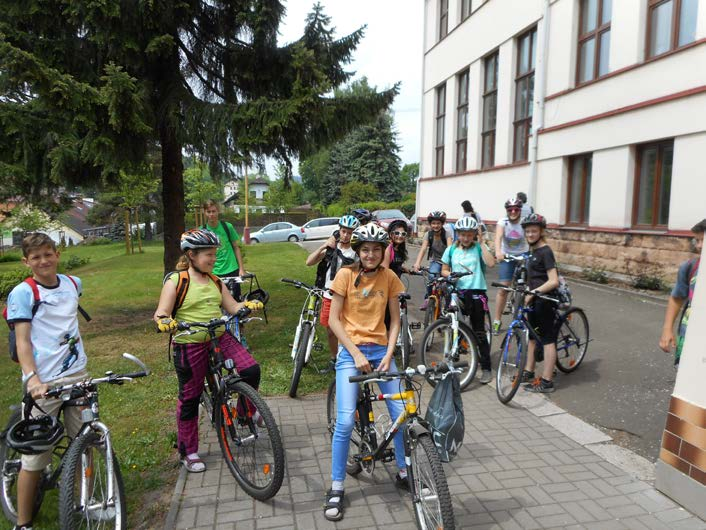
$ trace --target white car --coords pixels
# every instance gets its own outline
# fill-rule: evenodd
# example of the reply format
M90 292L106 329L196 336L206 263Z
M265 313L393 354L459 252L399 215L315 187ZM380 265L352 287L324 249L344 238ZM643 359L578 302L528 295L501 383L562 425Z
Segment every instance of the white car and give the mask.
M325 218L319 218L310 220L301 227L304 232L304 240L329 238L339 227L338 225L339 217L327 217Z

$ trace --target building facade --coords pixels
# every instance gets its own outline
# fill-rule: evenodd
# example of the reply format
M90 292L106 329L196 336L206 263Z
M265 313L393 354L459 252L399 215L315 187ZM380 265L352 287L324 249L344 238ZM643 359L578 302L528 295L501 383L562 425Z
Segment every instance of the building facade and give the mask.
M657 273L673 275L679 262L691 255L690 227L706 216L706 174L702 160L706 153L706 0L426 0L423 68L422 153L416 212L444 209L452 219L461 215L460 200L469 199L489 224L504 216L503 202L518 191L527 192L536 211L548 218L552 242L563 264L599 268L630 275L653 267Z

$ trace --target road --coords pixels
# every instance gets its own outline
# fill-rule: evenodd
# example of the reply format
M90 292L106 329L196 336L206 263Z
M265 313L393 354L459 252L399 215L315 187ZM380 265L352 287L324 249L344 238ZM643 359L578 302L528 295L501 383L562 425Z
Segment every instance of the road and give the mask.
M666 302L635 293L570 281L575 305L583 308L588 317L592 340L582 365L572 374L557 374L557 392L547 397L572 414L602 429L614 438L615 442L653 461L657 459L669 401L674 385L676 374L672 366L672 357L659 350L658 343ZM418 307L423 297L423 286L421 278L413 277L409 279L409 291L413 298L410 305L411 321L423 319ZM321 244L322 240L302 244L309 252ZM497 278L495 269L490 269L488 275L489 283ZM489 292L492 308L496 289L490 288ZM412 247L410 261L416 257L417 247ZM494 341L492 350L497 350L500 341Z

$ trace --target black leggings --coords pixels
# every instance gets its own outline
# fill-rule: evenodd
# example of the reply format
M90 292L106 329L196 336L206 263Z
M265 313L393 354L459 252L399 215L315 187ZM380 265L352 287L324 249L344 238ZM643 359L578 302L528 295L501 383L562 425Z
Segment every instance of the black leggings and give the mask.
M468 316L478 342L480 351L480 364L482 370L491 370L490 348L487 340L485 328L485 316L488 305L488 300L486 291L480 290L466 290L461 292L464 309L463 313Z

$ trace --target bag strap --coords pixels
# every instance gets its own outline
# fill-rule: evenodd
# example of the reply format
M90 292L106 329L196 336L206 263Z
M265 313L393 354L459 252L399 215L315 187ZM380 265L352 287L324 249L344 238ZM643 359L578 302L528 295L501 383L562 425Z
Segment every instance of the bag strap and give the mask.
M170 317L174 318L178 309L182 306L188 290L190 282L190 277L187 269L179 272L179 274L177 282L175 303ZM165 280L166 281L171 274L169 274Z
M89 323L92 319L90 316L80 304L78 306L78 310L79 312L84 318ZM74 286L79 296L81 296L82 292L81 294L79 291L78 285L74 278L70 275L66 275Z
M233 240L231 236L231 232L230 229L228 225L224 220L220 220L220 223L227 236L228 240L232 248Z
M41 302L40 295L37 282L35 281L33 277L28 277L23 281L28 284L32 290L33 296L32 317L36 313Z

